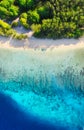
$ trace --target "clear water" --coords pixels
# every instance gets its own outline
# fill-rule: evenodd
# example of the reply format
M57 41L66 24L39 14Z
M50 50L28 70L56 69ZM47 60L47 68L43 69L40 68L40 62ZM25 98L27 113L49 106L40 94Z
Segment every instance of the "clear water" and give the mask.
M64 130L83 130L84 126L84 115L83 117L84 109L84 59L83 61L84 55L84 51L83 49L66 51L61 52L60 50L49 50L49 49L45 51L37 50L25 50L11 49L13 50L7 49L0 49L0 93L1 91L0 98L0 130Z

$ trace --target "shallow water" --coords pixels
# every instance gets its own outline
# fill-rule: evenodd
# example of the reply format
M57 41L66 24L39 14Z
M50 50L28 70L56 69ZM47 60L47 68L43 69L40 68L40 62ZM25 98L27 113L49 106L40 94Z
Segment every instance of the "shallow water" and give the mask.
M2 94L1 93L0 100L1 98L0 107L0 113L1 111L0 117L1 121L0 126L1 130L6 130L4 129L10 130L15 129L15 130L42 129L52 129L50 130L59 129L75 130L77 129L82 130L84 126L84 115L83 117L84 109L84 59L83 61L84 55L84 47L83 49L61 50L56 49L51 50L49 49L45 51L40 50L36 50L30 49L32 50L4 49L0 49L0 90ZM19 116L17 120L18 123L16 123L17 114ZM2 125L4 121L6 124L6 126ZM34 127L30 127L33 126L28 124L33 124ZM15 128L12 128L14 124ZM5 107L7 109L2 109ZM14 113L18 113L16 114L14 116ZM4 113L5 110L5 115Z

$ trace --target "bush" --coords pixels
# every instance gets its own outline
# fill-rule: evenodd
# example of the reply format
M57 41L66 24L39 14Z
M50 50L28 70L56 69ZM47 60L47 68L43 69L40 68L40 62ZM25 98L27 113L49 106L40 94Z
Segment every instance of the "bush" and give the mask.
M33 0L27 0L27 8L28 10L33 9L34 9L35 3L35 1Z
M9 29L11 30L5 30L5 36L8 36L6 37L11 36L16 39L20 39L19 40L27 38L27 35L17 33L14 29Z
M0 35L3 36L4 36L4 31L1 27L0 29Z
M34 36L38 36L40 31L41 31L41 24L32 24L31 29L33 30L34 34Z
M1 26L4 30L5 29L9 30L11 27L9 24L1 20L0 21L0 28Z
M0 2L0 6L5 8L8 9L9 9L9 8L14 2L14 0L3 0Z
M23 18L20 18L20 24L26 28L27 28L28 30L29 26L27 23L27 19Z
M38 8L37 11L41 18L41 19L45 19L53 17L53 15L52 11L49 7L43 6L42 6Z
M3 19L7 19L9 16L9 11L5 8L0 6L0 17Z
M79 20L78 24L80 28L81 27L83 26L84 28L84 13L82 16L81 14L78 20Z
M27 28L28 30L29 26L27 22L27 13L22 13L20 16L20 24L26 28Z
M83 35L84 35L84 31L80 29L76 29L74 33L74 37L77 38Z
M11 5L9 9L11 19L12 18L14 18L18 16L19 12L19 8L17 6Z
M0 6L6 8L7 10L10 6L10 2L7 0L3 0L0 2Z
M28 11L28 18L27 16L28 20L29 25L30 24L34 24L35 22L35 24L39 23L40 19L40 17L38 13L36 12L38 11Z
M12 22L11 26L13 27L17 27L18 26L18 22L14 22L16 21Z
M20 40L28 38L27 37L27 35L21 34L16 34L14 38Z
M34 0L20 0L16 1L17 5L19 5L21 10L23 11L27 11L34 8L35 4Z
M27 13L22 13L20 16L20 18L24 18L27 19Z
M13 29L9 29L11 30L5 30L5 36L10 36L14 37L16 35L16 31Z

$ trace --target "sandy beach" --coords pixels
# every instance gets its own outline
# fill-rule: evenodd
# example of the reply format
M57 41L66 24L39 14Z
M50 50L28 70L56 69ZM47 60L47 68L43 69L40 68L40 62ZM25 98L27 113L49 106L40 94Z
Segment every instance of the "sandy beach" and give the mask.
M1 0L0 3L0 130L84 130L84 68L84 16L83 18L84 10L84 0L48 0L50 1L42 0L5 0Z
M43 51L47 49L55 49L53 48L62 49L68 49L72 48L70 49L79 48L84 48L84 36L83 38L75 39L59 39L55 40L51 39L38 39L34 37L30 36L29 38L24 40L20 40L12 39L12 37L9 38L0 36L0 48L5 48L3 47L8 48L17 48L22 49L20 48L27 49L41 49Z

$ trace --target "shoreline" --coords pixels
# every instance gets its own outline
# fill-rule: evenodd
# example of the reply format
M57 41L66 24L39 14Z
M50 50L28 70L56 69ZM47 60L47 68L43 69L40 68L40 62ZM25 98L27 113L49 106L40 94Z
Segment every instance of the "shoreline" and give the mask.
M32 49L36 50L37 49L42 49L40 50L44 51L48 49L55 49L53 48L58 49L71 49L80 48L84 48L84 36L83 38L75 39L71 38L73 39L55 39L57 40L49 39L40 39L33 37L31 37L27 39L20 40L12 39L12 37L8 37L10 38L6 37L0 36L0 48L19 49Z

